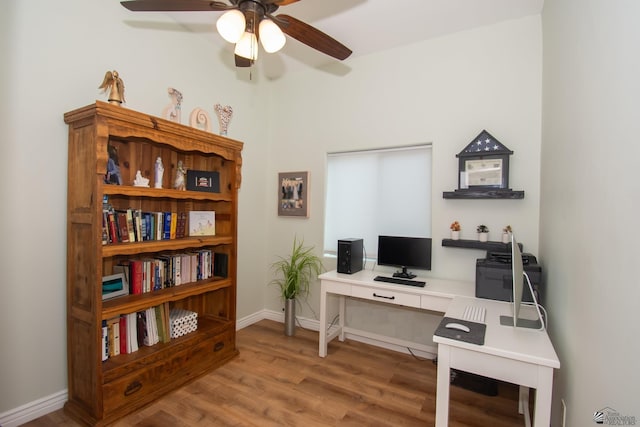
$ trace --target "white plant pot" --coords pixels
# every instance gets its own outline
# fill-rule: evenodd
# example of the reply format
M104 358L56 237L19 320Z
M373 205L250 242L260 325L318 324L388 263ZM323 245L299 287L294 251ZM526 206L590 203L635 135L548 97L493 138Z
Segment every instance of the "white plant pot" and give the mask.
M488 232L484 232L482 233L478 233L478 240L481 242L487 242L488 240L489 233Z
M451 230L451 239L454 240L459 240L460 236L460 231L457 231Z
M510 237L509 233L503 233L502 236L502 243L508 244L509 242L510 244Z

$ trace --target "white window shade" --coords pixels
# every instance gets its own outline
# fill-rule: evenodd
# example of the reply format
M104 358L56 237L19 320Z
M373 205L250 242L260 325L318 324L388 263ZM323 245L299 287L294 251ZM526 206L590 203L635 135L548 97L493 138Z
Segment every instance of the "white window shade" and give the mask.
M421 145L389 149L327 154L327 183L326 188L324 250L328 254L335 254L337 250L337 240L345 238L362 238L368 257L373 258L377 257L377 243L378 235L389 235L419 237L431 237L431 145Z

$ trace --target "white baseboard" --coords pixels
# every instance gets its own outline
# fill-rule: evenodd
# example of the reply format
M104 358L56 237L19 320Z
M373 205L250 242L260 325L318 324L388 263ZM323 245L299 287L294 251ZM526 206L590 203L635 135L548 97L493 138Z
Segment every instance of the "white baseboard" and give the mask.
M62 408L68 397L68 392L66 389L0 414L0 427L16 427L35 419ZM345 337L352 340L387 349L428 359L433 359L437 353L437 349L433 346L433 352L412 349L410 352L407 347L380 340L347 333ZM284 313L272 310L262 310L257 312L236 321L236 330L240 330L262 320L266 319L282 323L284 323ZM319 331L319 321L315 319L297 317L298 326L307 329L315 331Z
M16 427L54 411L61 409L67 400L68 392L66 389L53 394L0 414L0 426L5 427Z

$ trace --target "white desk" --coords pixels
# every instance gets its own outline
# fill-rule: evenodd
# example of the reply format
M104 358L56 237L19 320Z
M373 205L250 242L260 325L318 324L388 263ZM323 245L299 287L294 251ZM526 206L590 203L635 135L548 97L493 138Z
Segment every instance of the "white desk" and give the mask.
M449 405L450 369L455 368L464 371L521 385L519 411L525 414L525 420L528 425L528 388L536 388L534 419L534 427L548 427L550 422L553 370L560 367L560 363L546 331L533 330L500 325L499 315L511 315L511 304L499 301L464 297L455 297L446 311L445 316L459 319L467 305L483 306L486 310L485 322L487 326L484 345L480 346L434 335L434 341L438 343L438 361L436 411L436 427L448 426Z
M351 328L345 325L346 297L353 297L396 305L444 313L448 308L451 301L454 297L460 295L472 297L475 295L475 284L470 282L425 278L415 278L427 282L426 287L417 287L380 282L372 280L377 275L391 275L380 272L375 272L364 270L351 275L338 273L334 270L320 275L321 286L319 346L319 357L326 357L328 342L338 336L340 341L344 341L345 333L361 336L421 350L430 351L426 346L416 343L408 343L392 337L385 337L372 333ZM327 305L327 297L329 293L339 295L339 319L337 327L328 332Z
M428 282L424 288L373 281L373 276L388 274L366 270L350 275L331 271L320 275L321 290L319 345L319 357L326 357L328 342L337 336L341 342L347 333L420 349L420 344L402 342L393 337L385 337L345 326L346 296L444 313L447 317L460 318L466 305L480 305L486 308L485 322L487 326L484 345L480 346L437 336L432 337L438 345L438 369L436 407L436 427L448 426L450 370L452 368L521 385L519 410L528 419L528 399L529 387L537 389L535 405L534 422L536 427L549 427L553 373L560 365L558 358L546 332L499 325L499 315L511 315L511 305L504 302L475 298L475 286L473 282L456 281L426 278L415 278ZM328 332L327 294L339 295L339 321L337 327Z

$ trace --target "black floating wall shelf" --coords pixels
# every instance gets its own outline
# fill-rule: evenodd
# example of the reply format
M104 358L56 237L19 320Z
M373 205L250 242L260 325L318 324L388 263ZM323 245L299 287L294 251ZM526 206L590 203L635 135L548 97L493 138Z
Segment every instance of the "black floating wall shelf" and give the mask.
M446 199L524 199L524 190L516 191L509 189L479 189L475 190L471 189L460 189L455 191L443 192L443 198Z
M495 241L481 242L477 240L466 240L462 239L458 240L448 239L442 239L442 246L445 247L466 248L469 249L479 249L494 252L511 252L511 243L504 243ZM523 247L521 243L517 243L522 251Z

